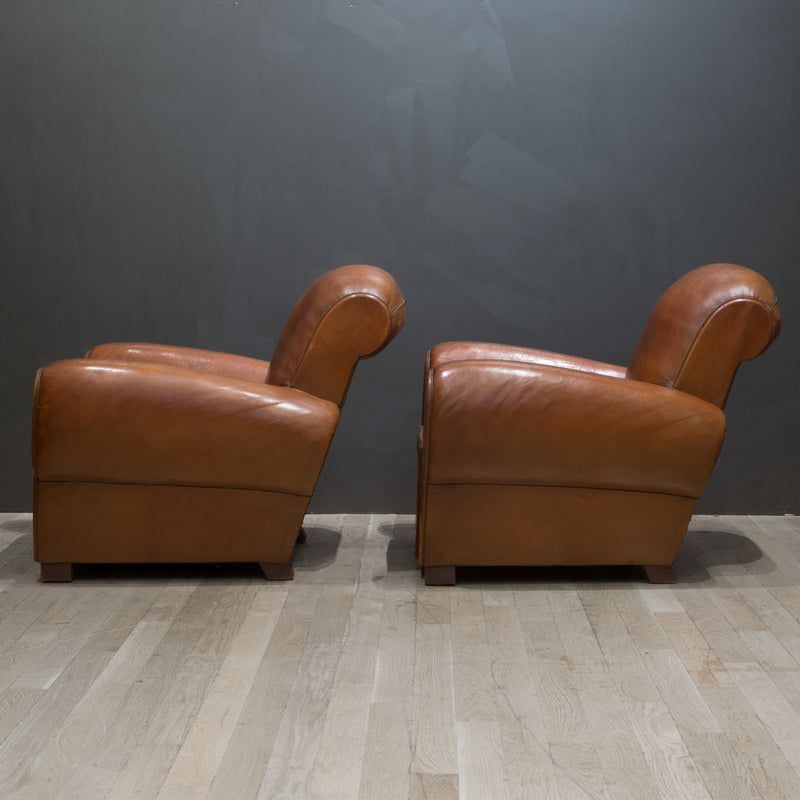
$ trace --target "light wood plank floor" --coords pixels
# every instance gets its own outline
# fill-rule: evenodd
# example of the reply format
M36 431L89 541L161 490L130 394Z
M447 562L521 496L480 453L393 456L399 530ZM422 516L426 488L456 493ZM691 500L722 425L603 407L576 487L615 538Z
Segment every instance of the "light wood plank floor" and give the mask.
M72 584L41 584L31 554L31 515L1 514L0 519L0 796L8 800L130 798L165 800L327 799L336 800L591 800L800 799L800 521L792 517L696 517L676 564L677 586L647 585L637 569L461 570L456 588L425 588L413 557L413 518L384 515L309 516L307 543L295 548L295 582L266 584L255 565L151 567L83 567Z

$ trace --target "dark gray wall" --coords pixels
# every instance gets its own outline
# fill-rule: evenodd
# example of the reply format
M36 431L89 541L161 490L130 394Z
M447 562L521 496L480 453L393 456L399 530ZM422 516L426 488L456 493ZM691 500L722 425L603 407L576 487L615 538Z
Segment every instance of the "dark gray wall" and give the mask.
M800 4L795 0L376 0L69 0L3 0L0 10L0 251L2 302L0 341L0 509L29 508L29 414L31 383L37 366L108 340L160 341L269 357L291 304L314 276L341 263L371 262L393 271L410 301L408 326L386 352L360 366L313 507L320 511L414 510L416 432L424 350L437 341L459 338L517 343L626 363L650 306L671 281L692 267L714 261L740 262L766 273L781 297L785 332L765 357L742 367L729 403L729 437L700 509L709 512L798 512L798 365L800 185Z

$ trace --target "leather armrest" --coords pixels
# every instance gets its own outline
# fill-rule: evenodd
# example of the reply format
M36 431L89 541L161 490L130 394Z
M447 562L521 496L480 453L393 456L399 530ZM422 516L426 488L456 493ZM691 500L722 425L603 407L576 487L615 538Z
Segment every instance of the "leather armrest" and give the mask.
M647 383L550 366L501 361L463 361L443 364L429 372L424 410L426 482L437 484L459 483L587 487L659 492L697 498L702 491L716 460L725 432L725 415L718 407L689 395Z
M247 382L183 368L147 363L93 359L61 361L47 366L38 372L34 403L34 468L39 480L264 489L310 496L337 423L339 412L336 405L294 389Z
M438 367L448 362L459 361L481 360L504 361L548 365L622 378L627 374L626 368L608 363L536 349L499 344L475 342L447 342L436 346L431 350L430 367Z
M158 363L197 370L259 383L265 383L270 362L242 356L194 348L145 343L107 343L95 347L86 354L86 358L113 359Z

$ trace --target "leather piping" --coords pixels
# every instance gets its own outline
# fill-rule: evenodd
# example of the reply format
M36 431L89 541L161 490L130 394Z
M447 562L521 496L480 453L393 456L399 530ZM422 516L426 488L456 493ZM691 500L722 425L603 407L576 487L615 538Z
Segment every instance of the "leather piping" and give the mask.
M384 300L378 295L365 291L351 293L339 298L327 308L321 316L308 341L299 360L296 368L288 382L280 385L291 387L304 361L313 340L326 317L338 304L352 297L370 297L374 298L384 305L390 318L405 305L405 298L395 311L391 311Z
M85 485L99 486L165 488L199 489L213 491L227 491L264 493L285 495L294 497L311 498L312 494L306 494L274 489L256 489L240 487L222 487L201 485L140 483L132 482L117 483L105 481L47 480L40 480L41 484L71 484L80 486Z
M674 380L668 384L668 388L674 388L674 384L679 381L685 366L695 348L696 343L700 340L706 327L711 323L712 319L726 307L731 304L736 302L747 301L755 302L761 305L767 310L770 317L771 326L770 333L774 332L775 324L771 312L778 305L777 297L773 304L769 305L759 298L755 298L751 296L738 296L729 299L715 308L708 316L706 320L698 331L681 362L680 366L676 373Z
M544 483L526 484L519 484L504 482L493 483L481 482L440 482L428 481L430 486L473 486L523 488L531 488L575 490L621 492L636 494L640 494L666 496L697 501L699 497L673 492L618 488L614 487L602 487L588 486L581 484L548 484Z

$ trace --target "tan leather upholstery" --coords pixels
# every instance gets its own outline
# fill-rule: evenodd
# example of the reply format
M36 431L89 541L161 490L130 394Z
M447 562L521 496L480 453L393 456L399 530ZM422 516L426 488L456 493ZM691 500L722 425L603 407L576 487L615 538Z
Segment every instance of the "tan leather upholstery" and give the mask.
M277 349L277 365L255 359L188 348L138 343L111 343L93 348L84 359L56 362L38 371L35 387L33 428L34 508L34 556L43 566L42 577L70 575L68 569L51 570L48 565L78 562L186 562L259 561L272 574L289 578L292 549L338 422L339 410L358 359L378 353L399 331L405 320L405 302L392 276L380 269L362 265L339 268L322 276L305 292L292 312Z
M267 383L300 389L337 404L342 405L356 361L379 353L404 325L406 316L405 301L396 284L387 285L382 273L355 266L342 268L319 279L309 289L294 308L278 342L267 377Z
M723 407L739 364L763 353L780 332L781 318L776 296L770 284L758 273L738 265L714 264L694 270L672 285L659 300L648 319L629 366L630 378L682 390Z
M86 356L90 358L148 362L188 368L227 377L238 378L256 383L266 383L269 362L237 355L184 347L144 343L110 343L94 347Z
M726 422L722 409L739 362L764 352L780 330L780 315L774 293L762 276L741 266L717 264L697 269L677 281L660 300L647 323L629 368L531 349L491 344L456 342L435 346L426 359L422 428L419 437L417 556L431 582L454 579L454 565L541 565L630 564L669 567L674 560L697 501L710 476L724 438Z

